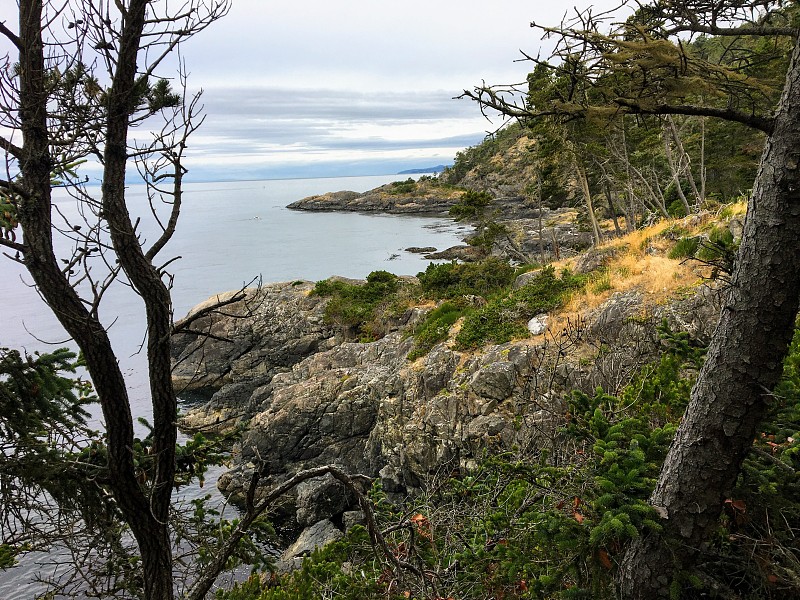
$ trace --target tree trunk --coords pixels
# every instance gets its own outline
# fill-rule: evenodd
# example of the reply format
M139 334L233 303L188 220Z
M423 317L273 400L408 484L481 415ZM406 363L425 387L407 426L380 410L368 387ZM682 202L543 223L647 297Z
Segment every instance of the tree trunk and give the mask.
M143 255L127 211L124 194L128 123L131 93L136 75L137 56L147 0L132 0L127 11L117 67L109 99L103 187L103 209L109 224L116 253L130 280L145 302L148 322L148 360L154 418L154 455L157 462L151 493L147 496L137 481L133 453L133 422L125 381L105 329L81 300L60 267L53 248L51 215L51 160L47 124L48 96L42 32L42 0L22 0L19 4L20 28L20 123L23 136L21 168L23 195L19 209L19 221L23 232L25 264L48 305L81 350L102 408L106 429L110 483L115 499L139 546L142 560L145 597L149 600L171 600L173 596L171 543L167 523L173 482L176 433L176 402L171 383L169 341L171 310L169 294L157 271Z
M695 204L693 208L693 212L698 212L703 199L704 191L702 193L698 190L691 167L691 159L682 142L679 132L671 115L666 116L669 125L673 140L675 141L676 147L679 153L679 166L685 165L685 169L681 169L684 172L692 190L695 200ZM704 160L702 156L704 152L704 138L701 142L701 161L700 170L703 171L704 167Z
M734 483L771 398L770 392L779 378L797 314L800 295L800 161L800 45L796 43L772 134L767 140L746 219L745 229L728 297L688 407L669 452L650 502L666 511L663 534L636 539L624 557L619 576L620 596L626 599L669 597L670 586L677 572L690 566L692 560L699 556L717 523L724 499Z
M683 205L686 215L693 213L687 199L682 189L680 178L680 166L674 159L671 146L672 142L670 138L677 134L673 131L672 134L669 129L670 124L674 129L674 123L667 117L664 122L663 133L664 150L677 193Z
M573 162L582 190L585 200L592 228L593 237L595 246L599 246L601 242L600 230L595 213L591 193L589 188L588 179L584 168L579 164L577 160L574 160Z
M536 174L537 180L537 196L538 218L538 230L539 246L540 260L542 264L546 264L545 253L545 246L543 238L543 221L542 217L543 207L542 205L543 201L543 196L541 175L538 169Z
M172 558L168 521L175 469L175 447L177 439L177 402L171 380L170 347L171 319L171 300L169 292L158 271L142 250L125 201L125 179L131 92L134 88L137 75L137 58L149 0L131 0L120 42L117 66L110 90L104 160L105 166L102 187L102 206L108 223L115 252L125 273L145 305L147 325L147 356L153 416L153 441L152 452L155 461L148 508L145 514L129 514L125 515L139 546L144 574L145 596L148 600L169 600L173 597Z

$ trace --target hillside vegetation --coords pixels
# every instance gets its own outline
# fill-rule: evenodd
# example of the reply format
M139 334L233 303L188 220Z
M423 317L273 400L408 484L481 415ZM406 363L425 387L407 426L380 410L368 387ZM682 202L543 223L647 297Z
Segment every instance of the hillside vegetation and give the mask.
M614 576L627 541L660 529L660 516L647 500L705 354L706 336L672 329L665 321L658 326L658 353L645 364L617 374L616 384L583 391L567 391L550 443L510 447L486 445L483 456L465 468L431 473L419 489L402 501L376 483L370 492L374 517L383 534L377 553L367 529L355 525L344 538L314 552L297 571L281 576L255 576L218 597L230 600L320 598L594 598L614 598ZM692 296L708 285L711 294L723 293L744 215L744 201L709 212L647 226L582 254L541 267L514 270L498 258L471 264L433 264L414 281L376 271L362 284L337 280L319 282L311 294L330 298L325 319L362 341L379 339L403 312L421 307L426 314L408 334L415 340L407 359L417 365L432 348L450 347L466 358L497 348L509 353L521 342L536 347L556 346L564 361L597 366L611 349L598 342L610 331L590 332L599 314L624 314L623 320L644 322L661 307ZM800 464L800 335L796 336L769 419L764 423L702 561L682 585L700 597L795 598L800 591L800 559L795 539L800 527L797 468ZM525 327L530 318L546 313L546 331L533 334ZM635 311L619 309L632 294L642 299ZM520 413L518 427L523 428L528 417Z

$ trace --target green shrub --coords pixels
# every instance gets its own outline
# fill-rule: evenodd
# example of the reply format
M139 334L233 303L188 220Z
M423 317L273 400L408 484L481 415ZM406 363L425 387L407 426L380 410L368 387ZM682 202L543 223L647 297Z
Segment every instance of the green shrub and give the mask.
M480 228L480 233L469 238L466 242L471 246L483 248L490 251L498 237L505 236L508 234L508 229L503 225L492 220L488 221L482 222Z
M419 273L418 277L424 294L428 297L435 299L450 299L466 295L477 295L485 298L497 293L507 287L513 282L515 275L514 269L506 262L497 258L491 257L479 262L461 264L456 262L435 264L430 262L425 272Z
M485 306L468 314L456 339L456 346L461 349L475 348L487 343L499 344L527 335L527 321L537 314L551 311L563 304L570 292L582 286L585 282L585 277L572 275L567 269L563 271L560 278L556 276L554 269L550 266L545 268L527 284L506 296L492 300Z
M326 322L350 329L363 341L372 341L381 337L384 333L379 323L375 323L379 307L388 305L400 288L398 277L385 271L375 271L368 275L364 285L346 283L342 281L329 279L317 282L312 293L330 298L325 310Z
M491 195L486 192L478 192L470 190L462 195L458 202L450 208L449 215L457 220L472 219L476 219L482 216L486 208L492 203L493 199Z
M415 345L408 356L408 360L413 360L425 354L436 344L446 339L450 328L465 312L466 308L463 303L451 302L446 302L430 312L414 332Z
M678 241L668 254L669 259L681 259L694 257L700 245L700 239L697 237L685 237L678 240Z
M417 187L417 182L413 178L409 178L404 181L396 181L391 183L388 193L392 195L401 195L413 193Z
M696 255L697 259L704 263L713 267L711 277L715 279L721 276L728 276L733 273L736 255L738 251L739 243L734 241L733 235L728 227L714 227L709 233L708 240L701 243Z
M687 216L686 208L682 200L679 198L670 203L667 208L667 212L671 218L682 218Z

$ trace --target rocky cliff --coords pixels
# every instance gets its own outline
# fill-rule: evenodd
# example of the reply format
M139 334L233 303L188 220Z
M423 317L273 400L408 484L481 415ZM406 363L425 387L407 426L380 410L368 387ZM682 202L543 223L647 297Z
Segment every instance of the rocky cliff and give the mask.
M432 305L411 307L391 323L384 338L368 343L354 342L325 322L324 311L327 300L313 294L310 282L274 284L248 291L244 299L193 323L194 330L210 334L186 333L175 337L175 381L185 388L211 397L206 403L188 410L182 425L192 429L223 430L241 422L247 428L235 452L233 468L218 481L223 492L235 498L241 494L254 467L269 475L272 484L301 469L329 463L379 479L389 494L406 494L422 487L430 474L447 469L468 469L488 451L535 445L559 453L558 427L563 421L563 399L569 390L593 391L598 385L612 393L620 389L637 369L656 357L659 341L654 326L666 318L674 329L689 331L700 339L709 337L716 322L718 294L686 266L664 257L665 238L642 236L594 251L568 262L575 271L593 274L619 273L624 283L577 301L568 311L541 320L531 337L467 352L453 349L452 337L413 362L406 358L413 344L410 334ZM290 503L289 515L304 527L329 518L341 518L350 508L348 498L327 481L304 486ZM522 275L515 286L524 286L531 275ZM542 321L550 325L542 334Z

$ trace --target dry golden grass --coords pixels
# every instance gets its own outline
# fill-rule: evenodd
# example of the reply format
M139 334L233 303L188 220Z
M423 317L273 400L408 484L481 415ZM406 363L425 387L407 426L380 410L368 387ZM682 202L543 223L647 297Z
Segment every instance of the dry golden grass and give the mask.
M617 254L607 261L604 269L593 273L584 289L574 294L563 308L550 314L546 333L525 340L532 344L540 343L544 336L559 335L565 329L579 327L584 317L607 301L612 295L635 290L643 296L643 311L666 302L682 293L692 289L709 276L710 269L690 260L668 258L668 253L675 243L662 234L670 227L677 226L686 231L686 235L697 235L705 229L709 222L724 222L726 218L745 214L746 203L724 206L724 214L715 215L708 213L677 220L665 220L608 242L602 246L617 248ZM573 269L579 257L572 257L552 263L557 273L565 268ZM451 328L449 338L451 344L461 327L463 318ZM464 352L468 357L481 351Z
M548 219L545 224L546 227L553 227L560 224L568 224L576 222L578 217L578 213L577 210L569 210L562 213L557 214Z
M575 320L600 306L616 293L635 290L644 295L644 305L661 304L684 289L690 288L700 283L704 270L689 261L668 259L667 254L674 243L661 235L665 230L676 224L688 229L698 229L706 223L705 219L683 220L665 220L647 228L641 229L609 242L604 246L618 248L618 254L608 261L603 272L592 276L584 290L575 294L564 308L554 318L552 330L566 326L567 319ZM573 268L577 259L573 257L559 262L555 266L557 270L566 267Z

